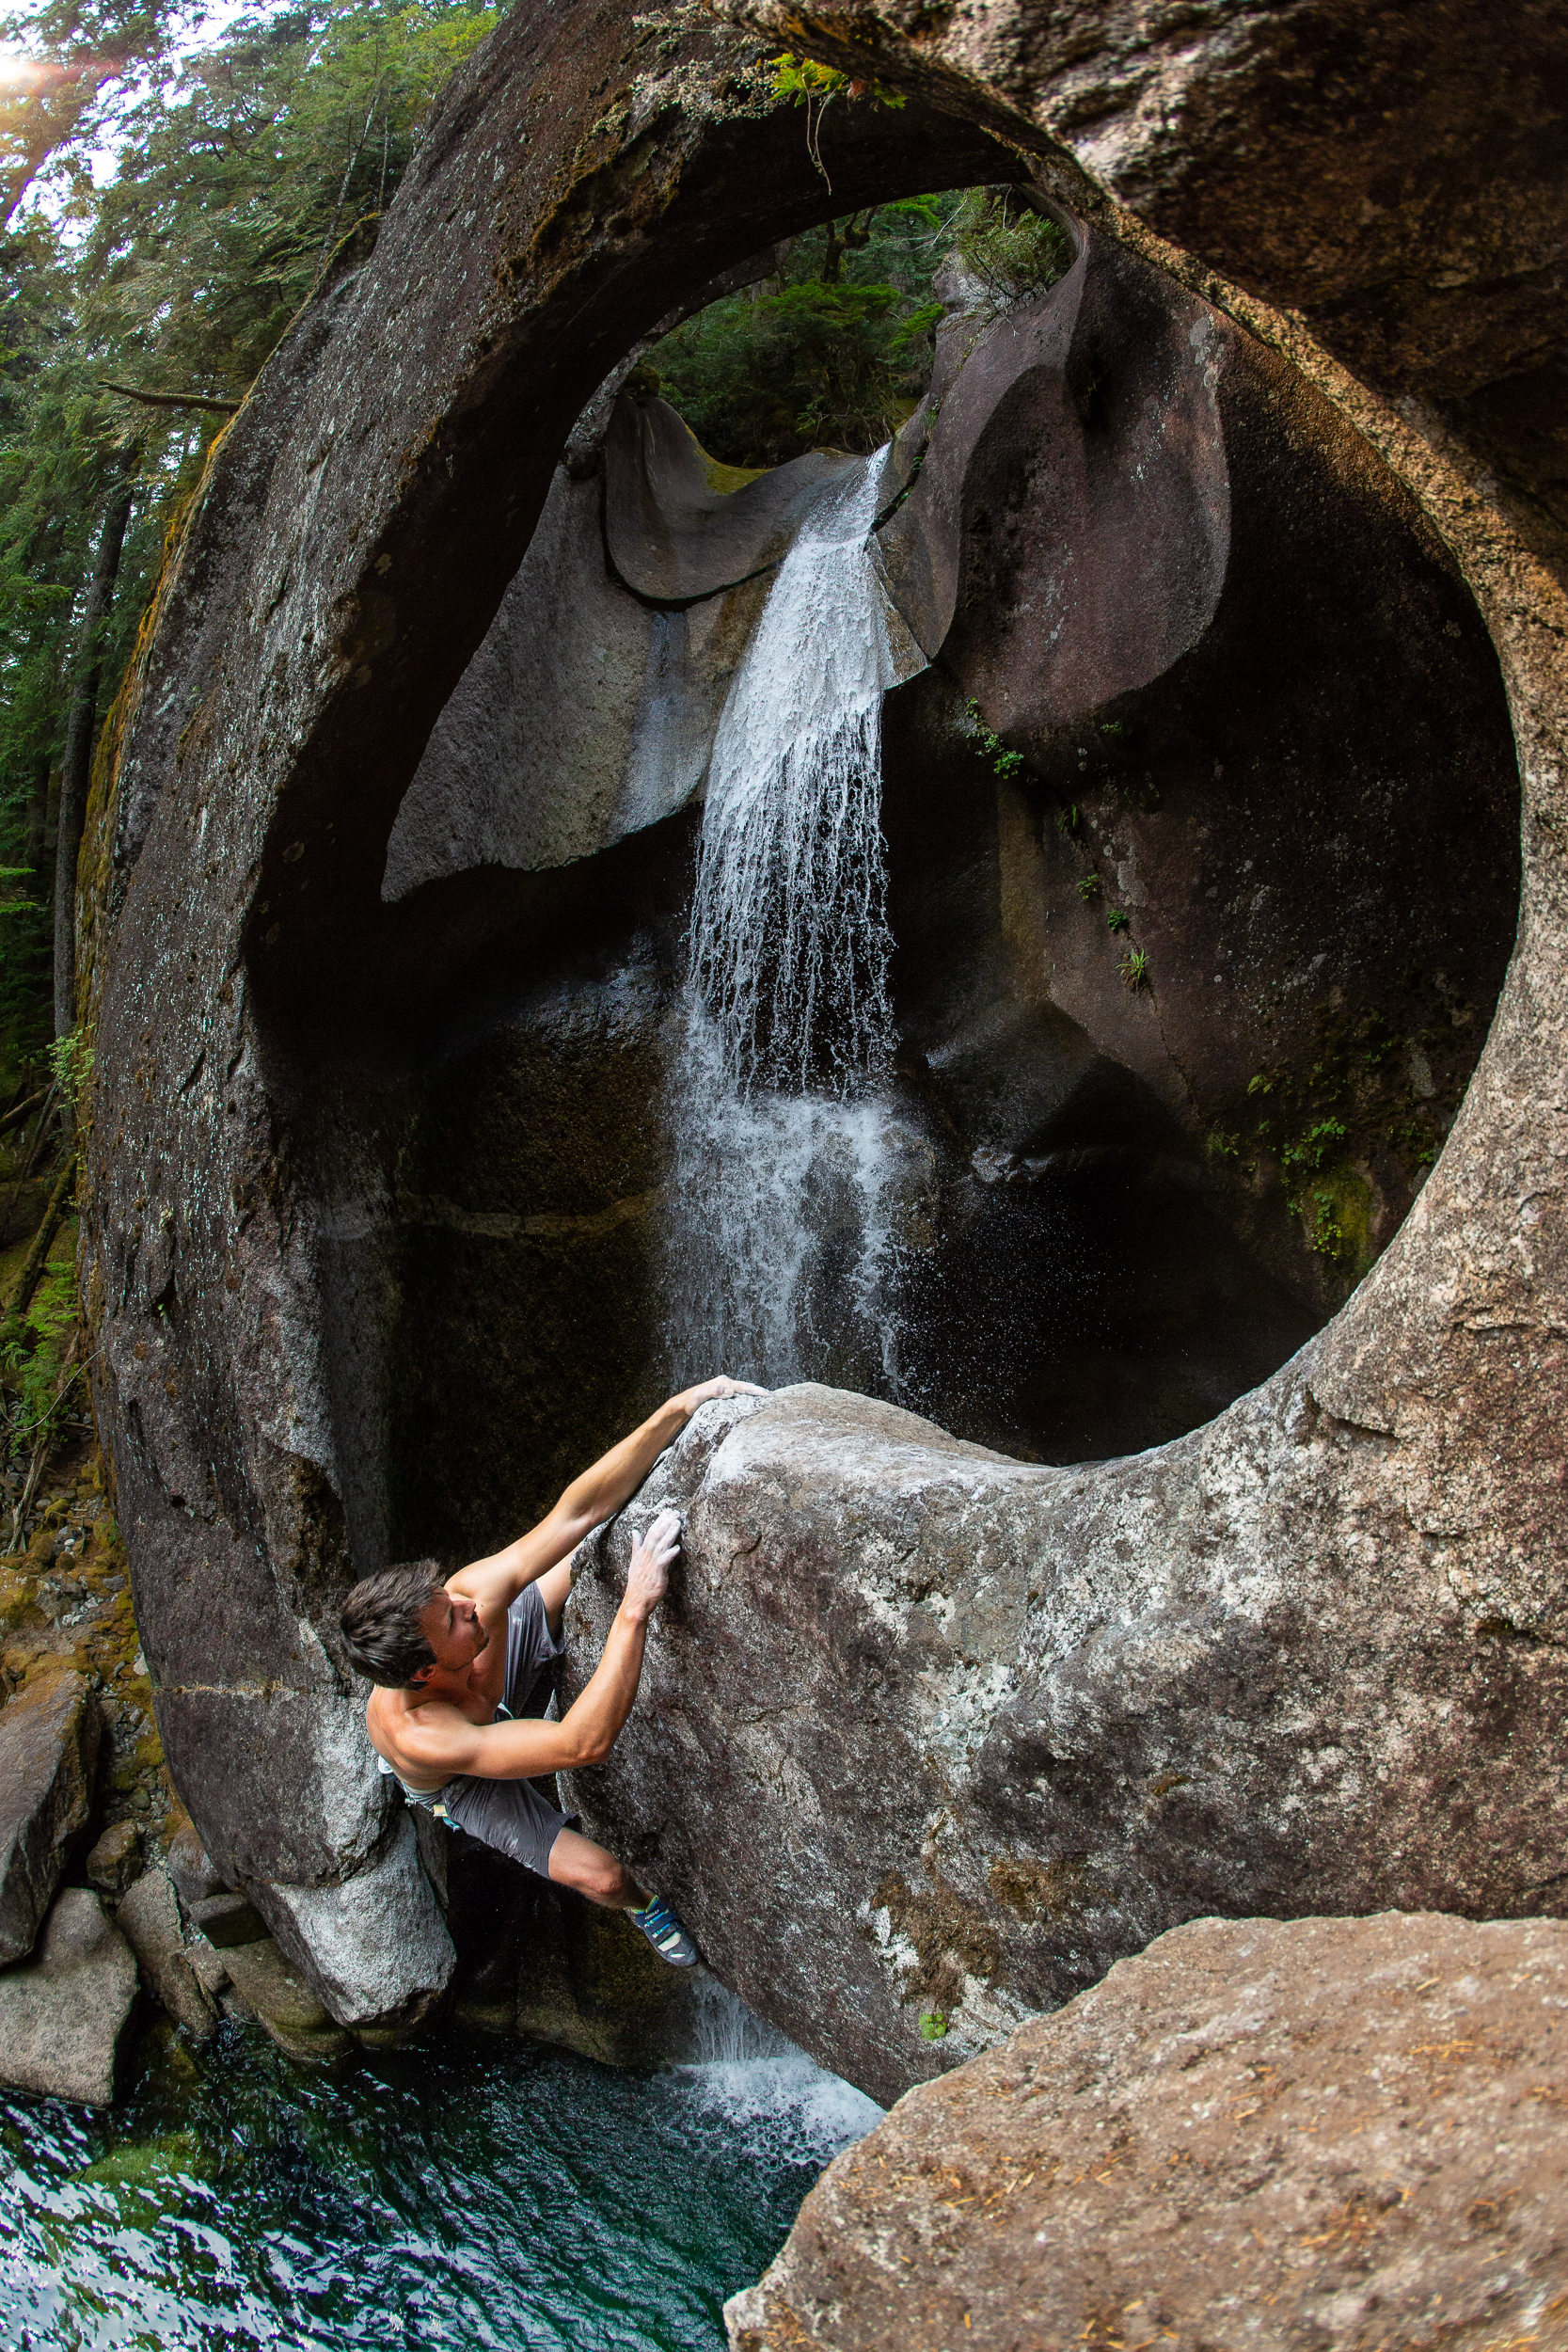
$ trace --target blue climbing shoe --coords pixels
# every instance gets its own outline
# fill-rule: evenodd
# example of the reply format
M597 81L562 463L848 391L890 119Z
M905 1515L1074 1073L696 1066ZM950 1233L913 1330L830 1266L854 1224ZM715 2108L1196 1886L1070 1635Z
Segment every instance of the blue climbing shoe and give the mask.
M632 1910L628 1915L633 1924L642 1932L660 1958L673 1966L684 1968L695 1965L699 1957L695 1945L665 1903L656 1896L642 1910Z

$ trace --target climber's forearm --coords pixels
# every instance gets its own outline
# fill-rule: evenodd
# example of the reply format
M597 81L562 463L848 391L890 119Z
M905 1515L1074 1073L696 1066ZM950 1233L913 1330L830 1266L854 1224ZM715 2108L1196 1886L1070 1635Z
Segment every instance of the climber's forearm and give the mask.
M698 1406L711 1396L734 1391L738 1384L713 1380L673 1397L566 1488L548 1515L531 1530L497 1554L470 1564L451 1580L451 1586L487 1607L505 1610L526 1586L567 1558L587 1534L615 1514L637 1492L660 1454L677 1438Z
M487 1779L514 1779L599 1764L608 1756L635 1703L645 1647L647 1616L631 1603L624 1603L611 1627L601 1660L586 1687L559 1724L529 1719L464 1726L441 1739L439 1756L432 1756L425 1768Z

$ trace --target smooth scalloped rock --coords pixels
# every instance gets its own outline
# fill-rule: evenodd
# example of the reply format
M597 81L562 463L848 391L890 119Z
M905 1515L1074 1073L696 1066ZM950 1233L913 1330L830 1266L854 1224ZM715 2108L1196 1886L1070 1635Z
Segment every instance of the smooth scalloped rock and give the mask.
M906 2352L916 2344L1005 2352L1078 2344L1246 2346L1249 2352L1372 2352L1375 2346L1559 2347L1568 2341L1568 1925L1388 1914L1361 1920L1200 1920L1164 1936L1053 2017L1025 2026L1002 2047L910 2096L818 2182L764 2281L726 2306L732 2352Z

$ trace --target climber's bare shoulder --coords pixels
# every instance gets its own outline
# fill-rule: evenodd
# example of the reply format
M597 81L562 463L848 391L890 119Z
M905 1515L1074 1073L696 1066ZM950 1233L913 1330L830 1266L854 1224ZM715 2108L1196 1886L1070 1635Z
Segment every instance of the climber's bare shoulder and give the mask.
M408 1786L432 1792L457 1774L492 1779L523 1778L552 1772L574 1760L560 1724L544 1719L494 1720L494 1703L480 1693L377 1689L367 1708L367 1728L372 1744Z

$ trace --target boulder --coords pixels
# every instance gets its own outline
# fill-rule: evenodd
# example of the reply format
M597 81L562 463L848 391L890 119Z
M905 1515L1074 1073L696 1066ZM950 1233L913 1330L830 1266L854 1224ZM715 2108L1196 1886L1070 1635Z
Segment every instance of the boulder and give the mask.
M123 1892L136 1872L140 1851L140 1828L129 1818L106 1828L90 1849L84 1867L88 1882L104 1895L116 1896Z
M201 2046L214 2038L218 2028L220 2014L215 1994L204 1981L204 1973L193 1965L191 1954L183 1951L171 1955L157 1972L154 1988L157 1999L193 2043Z
M423 2022L444 1993L455 1962L451 1938L435 1903L420 1858L417 1833L406 1810L398 1816L385 1851L375 1864L336 1885L309 1889L258 1882L249 1889L256 1906L293 1964L308 1978L333 2020L368 2040L398 2042ZM244 1945L225 1948L239 1990L252 1997L232 1961Z
M0 2081L16 2090L88 2105L107 2105L114 2097L117 2055L134 2007L137 1981L136 1961L127 1942L104 1914L96 1892L71 1886L56 1896L31 1960L0 1969Z
M186 1820L172 1838L165 1860L166 1869L186 1910L192 1912L198 1903L228 1892L192 1823Z
M184 1947L185 1931L178 1897L171 1879L163 1867L155 1867L141 1874L121 1900L116 1914L117 1924L134 1950L149 1990L155 1990L164 1965Z
M335 2066L346 2060L355 2047L351 2037L335 2025L302 1972L293 1967L271 1937L231 1947L225 1955L230 1984L248 2012L257 2017L278 2046L298 2062L315 2066Z
M673 1900L717 1974L752 2009L882 2104L1061 2003L1182 1919L1206 1913L1446 1909L1525 1916L1561 1910L1561 1819L1550 1765L1568 1681L1562 1645L1502 1629L1499 1600L1456 1592L1454 1551L1432 1549L1421 1526L1422 1431L1402 1415L1386 1435L1351 1422L1342 1359L1322 1339L1200 1433L1127 1461L1058 1470L1020 1465L888 1406L811 1385L704 1406L626 1511L581 1546L567 1617L566 1704L601 1653L636 1529L668 1504L684 1515L684 1560L652 1629L638 1705L606 1765L572 1775L570 1802L591 1831ZM1532 1607L1553 1627L1563 1601L1543 1587ZM1512 1564L1487 1563L1495 1593Z
M902 2352L914 2342L973 2346L1192 2344L1278 2347L1560 2343L1568 2284L1568 2147L1561 2129L1561 2021L1568 1992L1568 1925L1387 1914L1359 1920L1199 1920L1163 1936L1096 1987L939 2083L911 2091L863 2142L835 2160L806 2200L784 2249L761 2282L726 2305L731 2352L822 2345L838 2352Z
M23 1958L30 1951L62 1874L71 1842L88 1819L102 1721L89 1677L74 1671L32 1677L0 1709L0 1965Z

